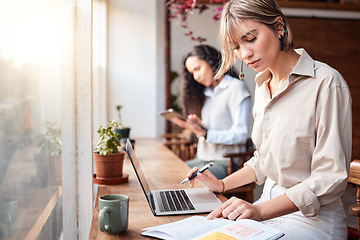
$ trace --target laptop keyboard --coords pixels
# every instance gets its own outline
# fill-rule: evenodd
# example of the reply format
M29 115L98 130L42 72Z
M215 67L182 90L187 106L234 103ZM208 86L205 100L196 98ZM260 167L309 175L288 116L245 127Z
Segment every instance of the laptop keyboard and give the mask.
M184 190L171 190L169 191L163 191L159 192L162 204L162 209L160 206L160 212L174 211L191 210L195 210L195 209L188 196Z

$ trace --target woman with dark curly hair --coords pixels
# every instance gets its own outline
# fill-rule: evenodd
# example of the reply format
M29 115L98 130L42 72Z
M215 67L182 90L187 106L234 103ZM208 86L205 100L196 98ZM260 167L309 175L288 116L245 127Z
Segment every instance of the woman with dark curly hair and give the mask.
M196 159L185 162L191 167L199 166L200 167L210 162L214 162L214 166L209 169L214 175L221 179L227 176L227 168L229 159L223 157L224 153L241 151L248 137L249 123L252 103L251 102L250 93L244 81L238 79L233 70L228 71L221 77L217 80L214 80L214 76L221 62L221 55L219 51L212 47L207 45L199 45L186 55L183 64L181 83L181 92L180 97L184 115L187 116L187 122L177 118L172 119L173 122L181 127L191 130L199 139Z

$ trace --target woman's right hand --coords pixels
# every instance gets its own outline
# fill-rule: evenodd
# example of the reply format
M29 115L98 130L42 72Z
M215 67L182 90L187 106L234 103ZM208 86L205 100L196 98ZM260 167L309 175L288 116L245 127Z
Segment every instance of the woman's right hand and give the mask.
M219 181L209 170L207 170L201 173L199 172L195 178L189 181L191 187L195 186L194 185L195 180L198 180L210 190L214 192L219 192L219 193L223 191L223 184L220 179ZM193 167L195 168L191 169L187 176L188 177L189 177L194 173L199 170L199 167Z
M184 121L177 117L175 117L171 119L171 121L180 127L184 128L188 128L188 123L185 121Z

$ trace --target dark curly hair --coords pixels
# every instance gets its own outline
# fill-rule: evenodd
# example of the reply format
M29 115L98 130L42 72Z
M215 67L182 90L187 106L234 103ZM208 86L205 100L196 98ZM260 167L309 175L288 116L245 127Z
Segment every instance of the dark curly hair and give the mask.
M180 102L184 115L195 114L201 117L201 110L203 106L205 101L205 97L204 93L205 86L199 83L193 78L193 74L188 71L185 65L187 59L192 56L196 56L205 61L209 64L213 71L215 75L220 65L221 61L221 53L216 49L210 46L206 45L198 45L193 48L184 58L181 68L181 81ZM237 78L238 74L231 68L226 74L230 75Z

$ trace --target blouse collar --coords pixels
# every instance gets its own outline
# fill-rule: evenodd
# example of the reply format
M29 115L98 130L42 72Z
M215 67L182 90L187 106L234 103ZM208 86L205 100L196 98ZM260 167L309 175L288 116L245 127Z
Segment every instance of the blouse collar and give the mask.
M289 83L295 82L296 76L302 75L306 76L315 77L315 62L304 49L300 48L302 49L295 49L295 50L300 56L300 57L297 63L290 74L289 81ZM269 70L268 69L262 72L261 72L256 75L255 80L258 86L261 86L263 83L271 78L271 74Z
M224 89L228 87L231 81L231 77L228 75L224 75L224 77L217 86L213 89L209 88L210 87L205 88L204 93L204 95L208 97L212 95L215 91L218 91L218 89Z

